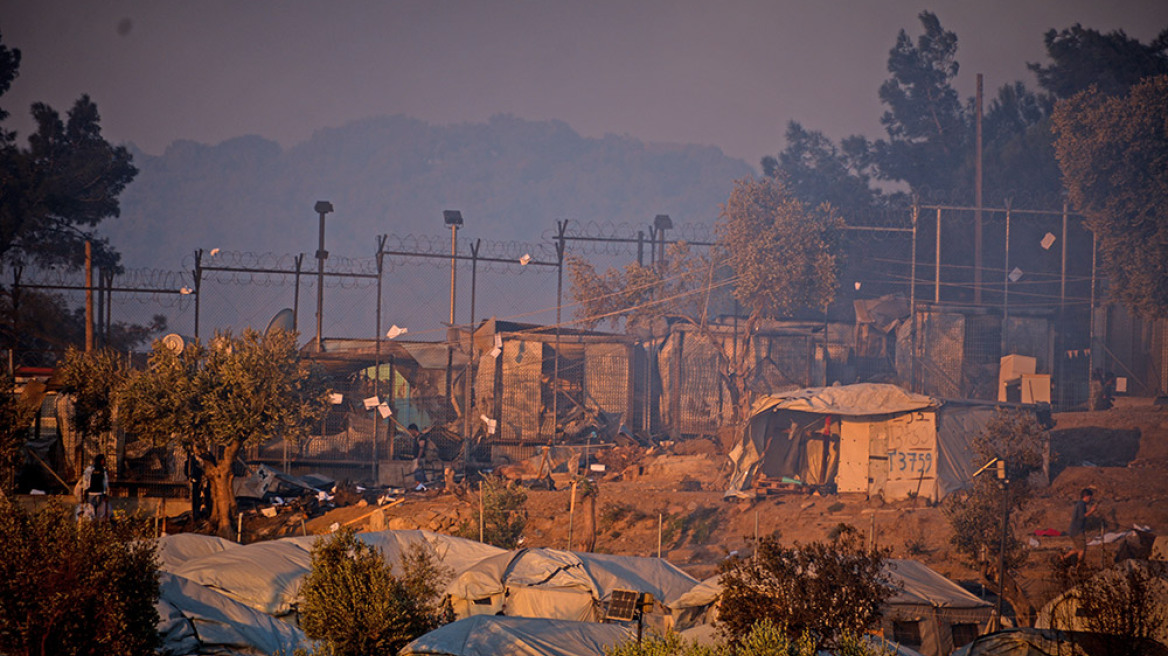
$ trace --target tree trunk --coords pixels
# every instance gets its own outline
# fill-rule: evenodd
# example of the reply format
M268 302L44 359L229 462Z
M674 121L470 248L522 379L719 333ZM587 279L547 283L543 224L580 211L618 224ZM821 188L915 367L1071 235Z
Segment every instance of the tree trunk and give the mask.
M236 511L235 497L233 491L233 482L232 465L241 447L239 442L231 442L225 446L222 456L216 461L208 463L205 468L205 472L210 482L212 498L212 519L215 529L215 533L221 537L232 538L232 520Z
M597 538L597 515L596 511L597 495L595 491L588 496L589 513L588 514L589 522L586 542L583 549L584 552L594 552Z

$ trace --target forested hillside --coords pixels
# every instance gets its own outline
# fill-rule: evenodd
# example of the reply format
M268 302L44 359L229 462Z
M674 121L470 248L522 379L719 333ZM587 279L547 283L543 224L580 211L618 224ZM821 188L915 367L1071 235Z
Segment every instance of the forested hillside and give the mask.
M102 225L127 267L178 269L196 248L312 255L316 248L318 223L313 207L316 200L330 200L337 209L328 219L327 248L336 256L369 257L376 250L376 234L443 235L442 209L459 209L467 221L460 237L541 242L558 218L648 225L657 213L671 214L675 223L712 222L732 188L732 180L752 174L750 164L724 156L718 147L647 144L627 136L582 137L561 121L534 122L501 115L485 123L438 126L407 117L397 116L368 119L316 132L311 139L286 150L259 136L243 136L213 146L179 140L158 157L134 151L134 162L141 172L122 197L122 216Z

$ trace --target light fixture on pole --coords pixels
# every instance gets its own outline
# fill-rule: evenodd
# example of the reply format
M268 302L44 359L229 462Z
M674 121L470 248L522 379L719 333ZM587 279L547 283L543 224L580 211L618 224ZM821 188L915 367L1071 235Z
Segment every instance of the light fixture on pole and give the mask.
M452 326L455 321L456 277L456 264L457 248L456 237L458 229L463 225L463 219L460 211L454 210L443 210L444 224L451 228L451 256L450 309L449 322Z
M448 352L445 382L446 398L452 398L452 381L453 349L452 334L455 321L456 297L456 275L457 243L456 238L458 229L463 225L463 219L460 211L454 210L443 210L443 216L445 225L451 228L450 292L449 321L450 329L447 336Z
M325 219L327 214L334 211L333 205L327 201L317 201L313 210L319 214L319 244L316 256L318 263L317 300L315 347L318 354L322 350L323 295L324 263L329 254L325 248Z
M653 224L656 230L657 236L659 241L657 262L663 267L665 263L665 241L664 234L666 230L673 228L672 220L669 215L664 214L660 214L655 216Z

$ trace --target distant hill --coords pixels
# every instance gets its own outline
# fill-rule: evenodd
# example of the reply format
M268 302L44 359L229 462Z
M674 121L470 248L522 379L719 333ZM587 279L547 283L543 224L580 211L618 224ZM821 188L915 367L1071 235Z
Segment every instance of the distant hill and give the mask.
M753 174L752 166L707 146L647 144L627 136L582 137L564 123L497 116L485 123L437 126L412 118L397 116L368 119L316 132L311 139L287 150L259 136L242 136L213 146L177 140L159 157L133 152L140 174L122 196L122 216L102 225L129 268L185 269L195 248L282 254L307 253L310 260L316 248L318 223L313 207L316 200L331 200L336 210L328 219L327 248L333 255L364 258L374 254L377 234L443 235L442 209L459 209L467 221L460 237L541 242L559 219L648 225L655 214L670 214L676 224L713 221L736 179Z

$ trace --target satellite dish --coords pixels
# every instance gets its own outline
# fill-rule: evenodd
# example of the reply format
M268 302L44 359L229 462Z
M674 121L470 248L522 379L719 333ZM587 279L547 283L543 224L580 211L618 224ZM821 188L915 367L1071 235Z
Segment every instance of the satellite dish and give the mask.
M282 330L288 332L294 332L294 318L293 309L286 308L281 310L271 319L265 331L265 335L270 335L276 330Z
M194 343L194 338L183 336L176 333L172 333L164 336L161 340L162 344L168 349L177 354L181 354L188 345Z

